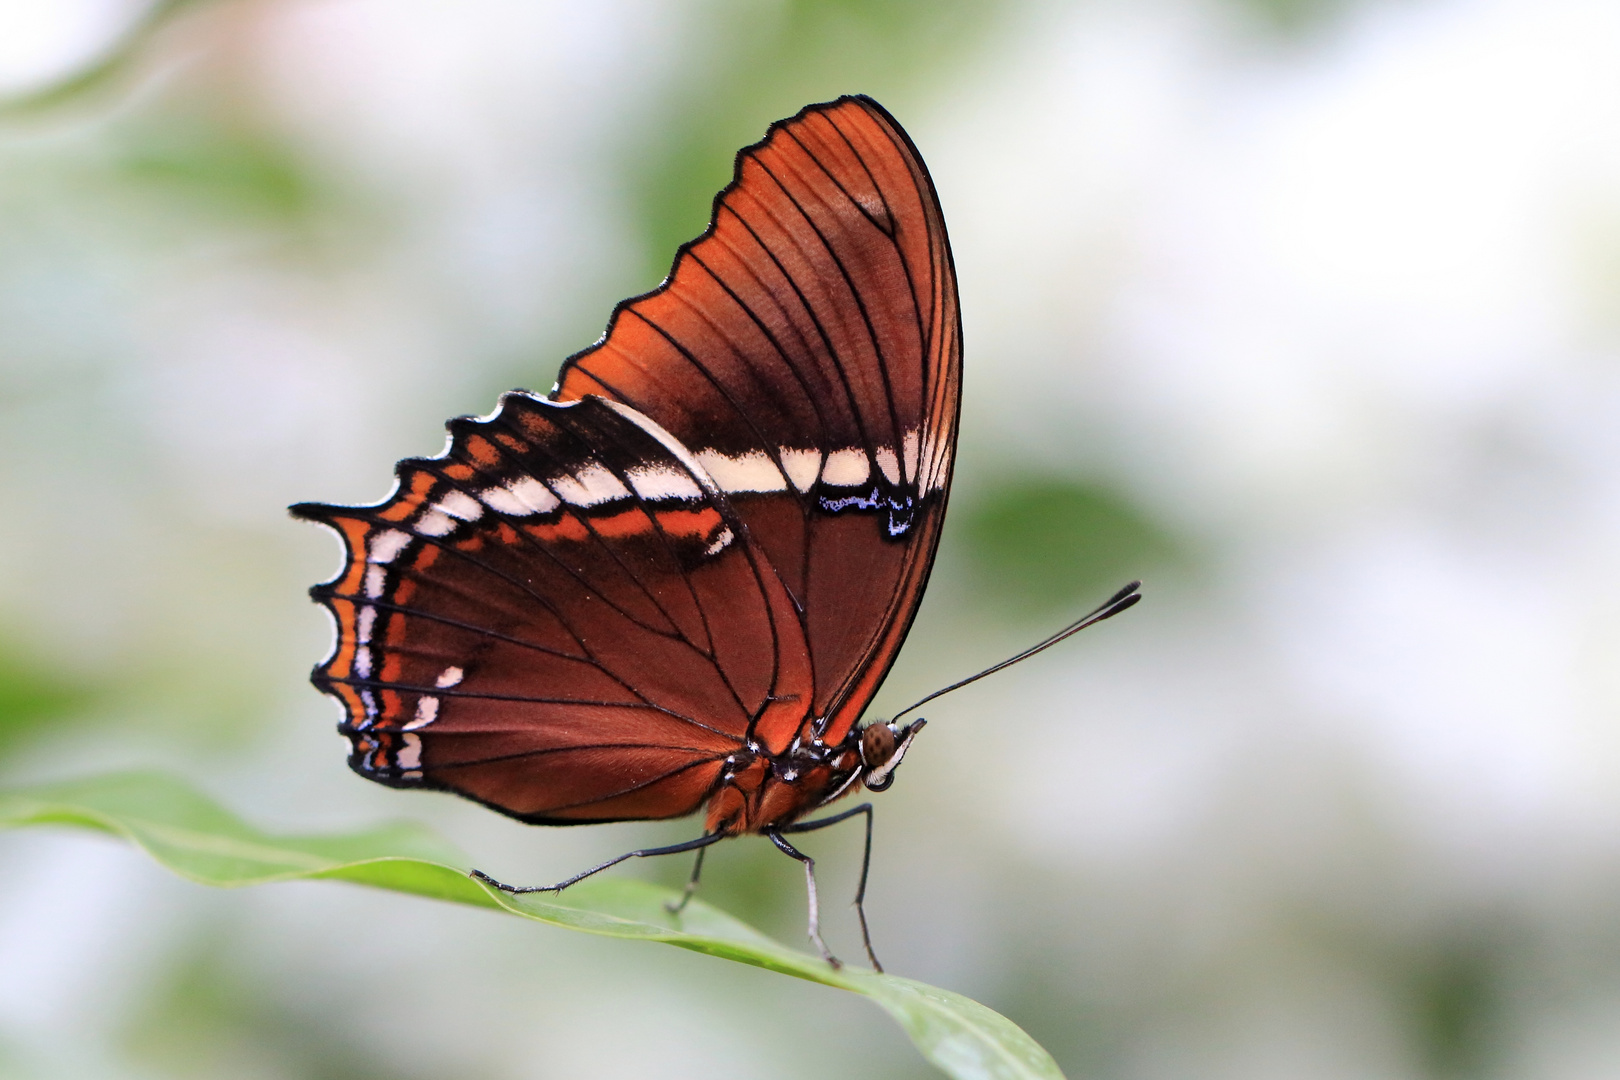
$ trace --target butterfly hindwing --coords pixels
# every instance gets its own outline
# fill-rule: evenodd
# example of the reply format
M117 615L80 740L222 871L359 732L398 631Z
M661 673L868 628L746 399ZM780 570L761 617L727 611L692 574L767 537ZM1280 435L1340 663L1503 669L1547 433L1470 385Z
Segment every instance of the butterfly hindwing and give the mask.
M452 789L530 821L567 822L685 815L701 805L753 725L809 696L809 660L797 612L722 493L666 431L634 410L598 399L556 404L516 392L488 419L453 421L451 446L442 457L402 461L395 495L373 507L300 506L294 512L332 525L345 540L349 565L338 579L314 590L338 620L338 647L315 674L316 683L343 701L356 771L382 782Z

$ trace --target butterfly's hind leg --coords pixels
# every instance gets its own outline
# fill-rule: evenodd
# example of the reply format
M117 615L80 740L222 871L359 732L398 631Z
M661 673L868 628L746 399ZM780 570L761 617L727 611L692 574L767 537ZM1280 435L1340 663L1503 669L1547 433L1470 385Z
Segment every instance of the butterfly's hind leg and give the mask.
M764 834L783 852L803 864L805 868L808 897L808 935L823 959L836 969L842 967L842 962L831 953L820 934L818 897L814 871L814 859L799 851L783 838L779 831L773 830Z
M649 857L698 850L700 866L702 849L724 838L723 833L708 833L693 840L663 847L635 850L616 857L554 885L544 886L514 886L503 883L476 869L469 872L469 876L489 886L510 894L523 894L541 892L559 892L582 880L631 858ZM696 871L689 889L695 888Z
M885 970L876 957L872 945L866 916L864 910L864 900L869 874L873 832L873 806L869 803L865 803L840 813L823 819L786 826L778 831L785 833L799 833L813 831L842 822L858 814L865 814L865 839L863 857L858 887L854 903L863 937L863 945L874 970L881 973Z
M674 902L665 902L665 908L671 914L679 914L686 906L698 888L706 847L698 848L692 871L679 900Z

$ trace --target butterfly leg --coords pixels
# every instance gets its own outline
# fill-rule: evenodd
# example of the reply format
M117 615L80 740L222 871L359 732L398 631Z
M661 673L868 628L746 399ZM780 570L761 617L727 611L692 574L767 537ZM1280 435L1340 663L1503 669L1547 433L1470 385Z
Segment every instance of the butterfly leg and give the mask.
M687 904L697 889L707 846L698 848L696 859L689 879L679 901L665 903L666 910L672 914L679 914Z
M803 864L805 868L808 898L808 935L823 959L836 969L842 967L842 963L830 951L822 938L819 928L819 910L814 870L814 859L798 850L782 837L779 831L773 830L765 833L772 843L786 854Z
M559 892L582 880L628 859L680 853L696 849L700 850L724 838L724 833L710 833L693 840L663 847L635 850L609 860L554 885L546 886L511 886L498 881L479 870L472 870L469 875L476 880L510 894L522 894L540 892Z
M873 806L869 803L865 803L844 812L823 819L786 826L778 831L785 833L809 832L839 823L858 814L865 814L865 843L861 870L855 903L867 955L874 969L881 974L884 970L873 950L864 908L864 899L869 873L873 831Z

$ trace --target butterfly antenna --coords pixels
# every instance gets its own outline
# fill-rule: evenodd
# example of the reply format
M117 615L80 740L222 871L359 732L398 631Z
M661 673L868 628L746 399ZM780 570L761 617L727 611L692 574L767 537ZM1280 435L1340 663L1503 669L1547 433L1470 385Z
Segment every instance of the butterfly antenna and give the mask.
M1050 648L1076 633L1122 612L1133 606L1141 600L1140 581L1131 581L1099 607L1035 645L978 673L933 692L894 715L891 722L935 699L970 684Z

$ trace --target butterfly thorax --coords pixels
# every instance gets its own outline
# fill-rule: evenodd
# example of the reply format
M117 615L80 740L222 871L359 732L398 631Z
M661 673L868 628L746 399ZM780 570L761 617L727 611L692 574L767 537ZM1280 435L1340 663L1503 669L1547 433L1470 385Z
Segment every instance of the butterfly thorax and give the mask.
M760 832L790 824L803 815L839 797L855 787L862 768L859 732L853 732L838 744L830 745L811 735L798 737L784 752L773 755L755 742L730 756L716 793L709 799L706 831L737 835Z
M894 720L851 729L839 743L828 743L816 734L817 725L810 722L782 753L773 754L755 740L727 758L718 788L709 800L706 832L733 835L762 832L788 825L807 813L836 800L855 789L860 781L868 791L886 791L913 740L927 722L920 718L906 725Z

